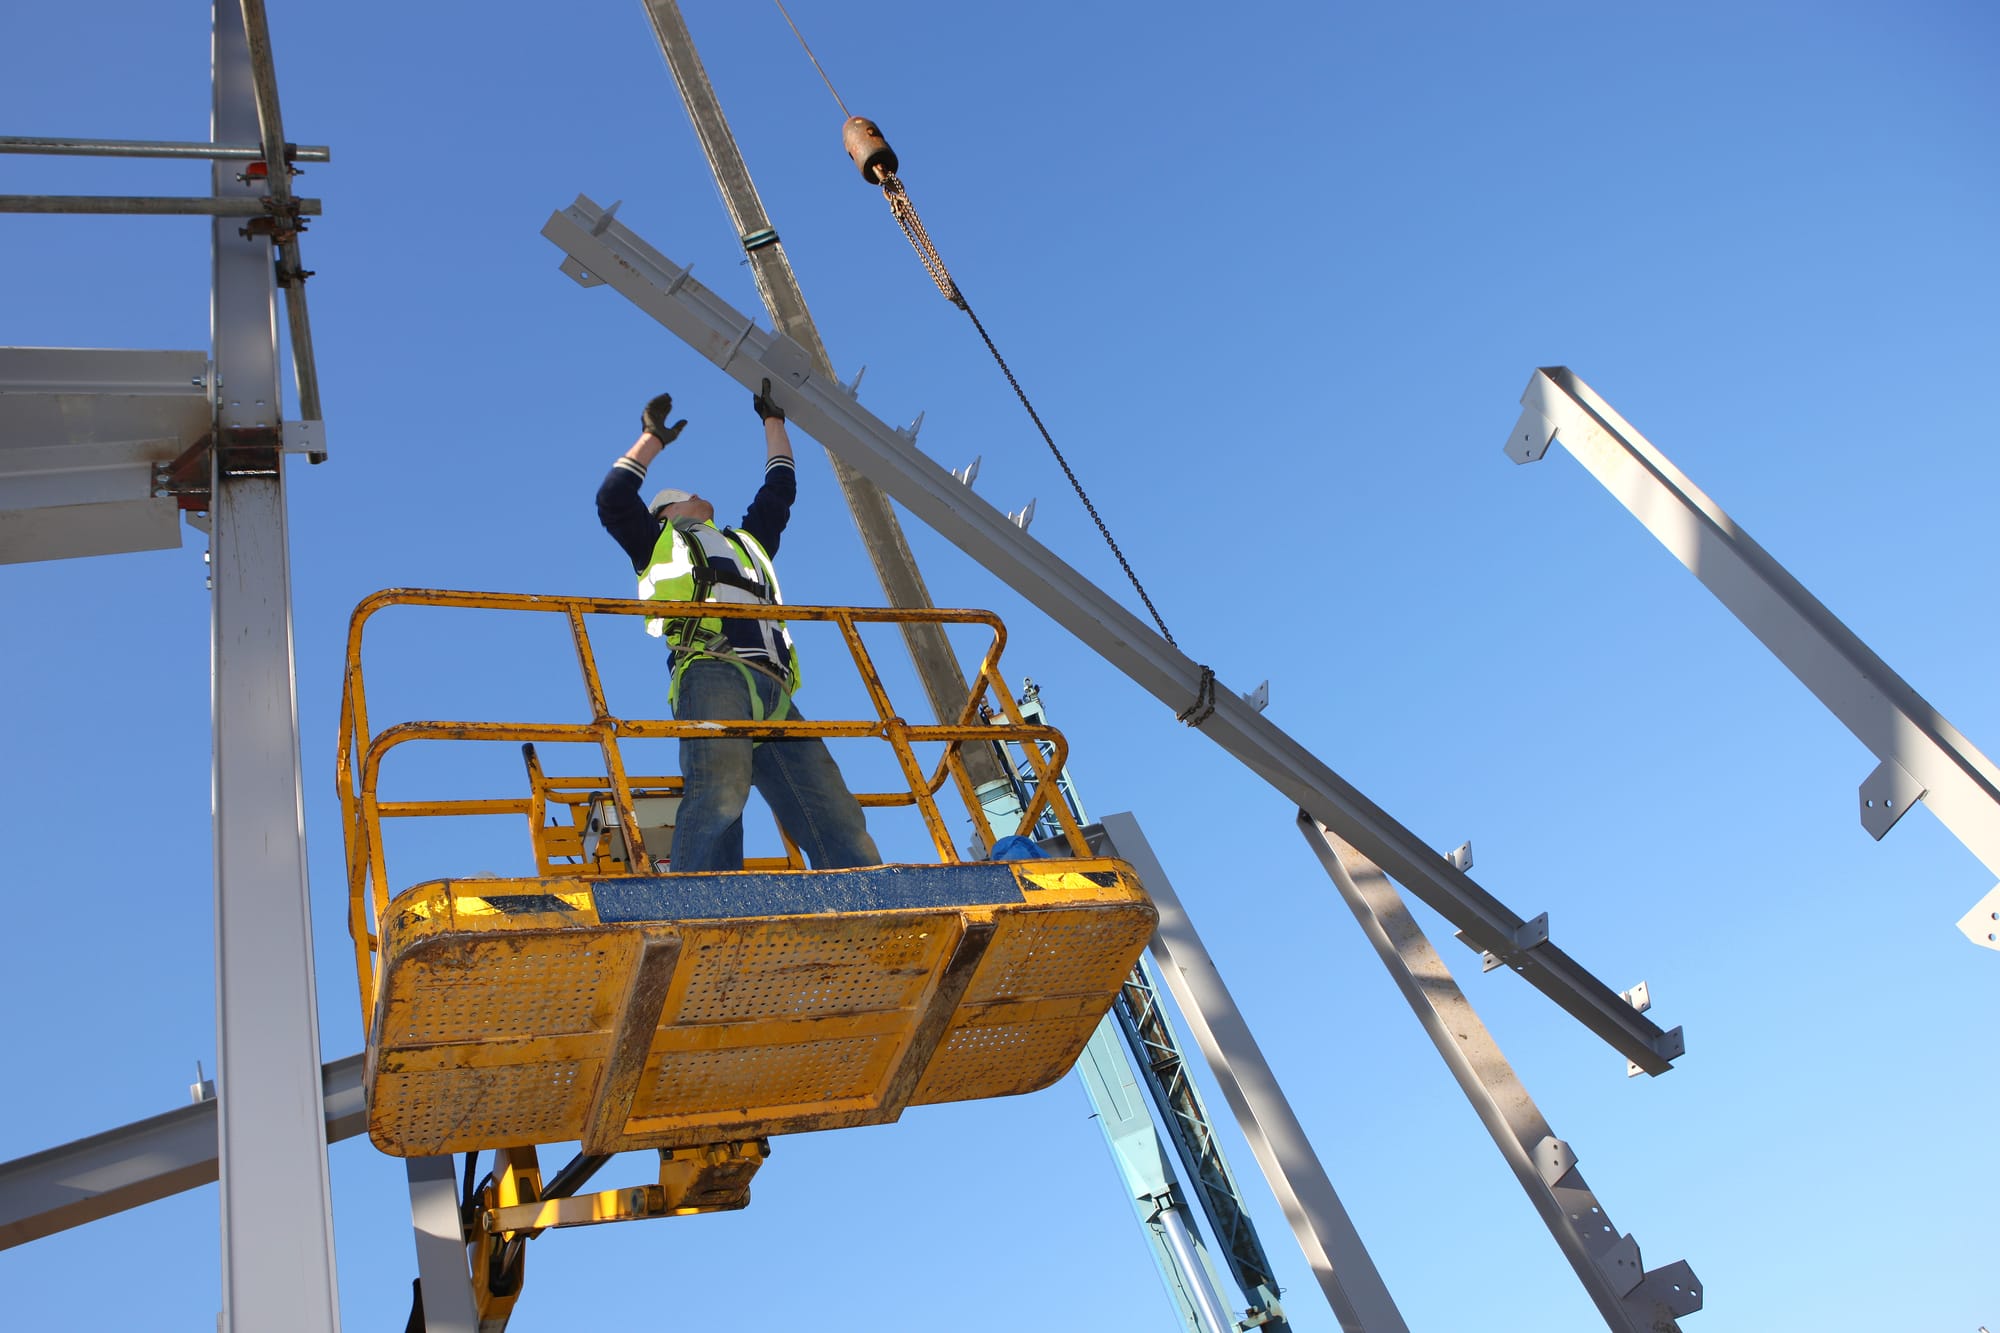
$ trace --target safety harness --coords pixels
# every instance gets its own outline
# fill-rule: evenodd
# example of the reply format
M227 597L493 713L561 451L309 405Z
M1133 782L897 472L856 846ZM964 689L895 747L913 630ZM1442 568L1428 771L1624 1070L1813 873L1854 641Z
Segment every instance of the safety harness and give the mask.
M640 596L651 599L779 606L783 598L770 557L750 534L683 518L661 535L676 548L667 562L656 561L640 580ZM760 630L770 660L743 657L728 637L726 621L719 617L649 618L647 632L665 637L675 659L669 694L670 705L677 707L681 676L692 662L705 658L729 662L744 674L753 721L783 721L800 682L797 655L783 620L749 620ZM781 693L776 711L767 717L751 672L780 680ZM682 577L692 582L686 596L677 595Z

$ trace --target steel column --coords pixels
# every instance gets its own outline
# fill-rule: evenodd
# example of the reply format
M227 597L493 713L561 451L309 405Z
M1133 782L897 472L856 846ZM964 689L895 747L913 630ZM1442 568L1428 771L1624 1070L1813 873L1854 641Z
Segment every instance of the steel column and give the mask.
M1408 1328L1250 1030L1134 818L1126 813L1106 816L1101 823L1102 849L1132 865L1159 912L1159 923L1151 948L1185 1021L1201 1049L1343 1330L1347 1333L1387 1333Z
M757 289L776 328L807 350L816 374L831 381L833 370L781 242L776 236L675 0L645 0L649 18L739 239L770 237L746 251ZM881 490L839 455L830 453L833 470L889 605L910 608L933 605L897 515ZM953 722L969 691L962 670L941 625L910 623L899 627L938 722ZM968 747L963 756L975 788L1001 779L1003 775L985 747Z
M424 1333L477 1333L478 1324L453 1155L406 1158L406 1166L419 1266Z
M222 1333L335 1333L338 1316L303 825L283 472L272 250L267 236L245 236L236 220L214 223L213 355L217 398L211 509L213 743L219 1124L223 1284ZM259 135L249 44L238 0L218 0L215 11L213 142L240 142ZM219 198L258 196L225 162L213 166L213 193Z
M1861 824L1878 841L1920 798L1992 874L2000 875L2000 770L1635 429L1567 367L1547 367L1534 372L1522 397L1523 410L1505 450L1518 464L1539 460L1552 442L1560 443L1748 628L1881 762L1861 785L1858 803ZM1991 922L1979 923L1977 907L1959 926L1975 944L2000 950Z
M897 431L860 406L853 391L825 376L807 350L783 335L765 332L585 197L552 215L542 233L571 257L567 269L584 285L608 284L748 388L767 376L795 424L848 462L1141 686L1178 712L1195 698L1200 672L1195 663L916 448L914 431ZM1461 929L1469 944L1495 954L1648 1074L1664 1073L1682 1050L1679 1031L1662 1031L1548 940L1524 945L1524 921L1229 689L1216 687L1213 713L1199 729L1293 801L1333 828Z
M1618 1232L1577 1169L1569 1144L1557 1138L1385 874L1341 839L1301 811L1299 827L1451 1071L1613 1333L1677 1333L1676 1318L1702 1308L1700 1285L1684 1260L1649 1272L1644 1270L1636 1240Z

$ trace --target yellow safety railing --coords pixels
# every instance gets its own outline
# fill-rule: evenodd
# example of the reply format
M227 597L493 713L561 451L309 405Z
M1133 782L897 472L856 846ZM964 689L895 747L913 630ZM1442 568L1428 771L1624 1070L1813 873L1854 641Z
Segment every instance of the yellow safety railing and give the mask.
M758 606L420 589L388 589L367 597L352 614L347 641L337 766L348 874L350 934L354 942L365 1020L376 985L377 924L386 916L391 895L380 832L383 818L520 815L529 821L540 875L582 880L606 873L587 864L553 865L544 830L550 802L575 807L608 788L632 867L649 864L633 794L679 791L678 776L635 776L627 772L618 748L621 740L732 736L763 740L806 737L879 739L891 746L908 788L856 794L863 806L916 806L942 863L961 861L935 796L951 778L984 845L995 839L961 753L967 744L1013 746L1037 776L1033 794L1014 832L1029 835L1046 809L1054 812L1075 855L1091 854L1072 810L1056 795L1067 744L1056 729L1025 722L997 668L1007 632L990 611L784 606L781 617L789 623L827 622L837 626L876 712L872 720L677 721L669 717L619 717L609 709L584 616L766 618L770 611ZM570 724L487 721L413 721L370 730L362 661L364 631L371 616L393 606L539 612L564 619L573 641L592 721ZM517 798L384 801L376 794L383 760L393 748L419 740L597 744L605 762L605 777L546 777L528 753L529 795ZM896 713L859 632L861 624L985 625L992 634L955 721L914 725ZM925 774L913 746L942 741L946 750L934 771ZM804 861L787 836L787 858L767 864L804 871Z

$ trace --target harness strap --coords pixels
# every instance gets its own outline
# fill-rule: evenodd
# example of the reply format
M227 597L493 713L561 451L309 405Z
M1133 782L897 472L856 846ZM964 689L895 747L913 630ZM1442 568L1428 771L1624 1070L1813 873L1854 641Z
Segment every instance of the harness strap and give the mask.
M678 692L683 674L696 660L712 660L725 662L735 667L743 676L753 722L783 722L791 712L792 692L784 682L779 682L779 697L776 711L767 717L753 674L762 674L775 681L776 676L757 671L745 660L730 654L677 654L669 689L669 707L678 710ZM764 740L753 740L753 746L763 744Z

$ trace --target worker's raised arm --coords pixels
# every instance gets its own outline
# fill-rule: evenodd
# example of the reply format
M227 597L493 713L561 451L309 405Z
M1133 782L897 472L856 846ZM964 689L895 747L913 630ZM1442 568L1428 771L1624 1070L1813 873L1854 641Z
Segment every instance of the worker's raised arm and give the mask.
M666 446L674 441L687 423L683 418L670 426L665 422L672 409L671 394L661 394L649 401L642 413L642 434L624 456L638 463L642 469L648 466Z
M753 406L763 423L767 447L767 456L763 483L738 525L739 529L755 537L769 555L775 556L797 493L795 466L783 411L770 400L770 381L765 379L760 392L753 396Z
M753 408L763 423L767 448L767 470L770 462L779 459L792 460L793 456L786 425L785 413L770 398L771 381L765 377L759 392L753 396Z
M687 424L684 419L668 425L666 419L672 408L671 395L661 394L652 399L642 412L642 435L614 464L597 491L596 506L600 523L626 552L636 568L644 568L659 533L660 523L648 510L638 493L650 464Z

